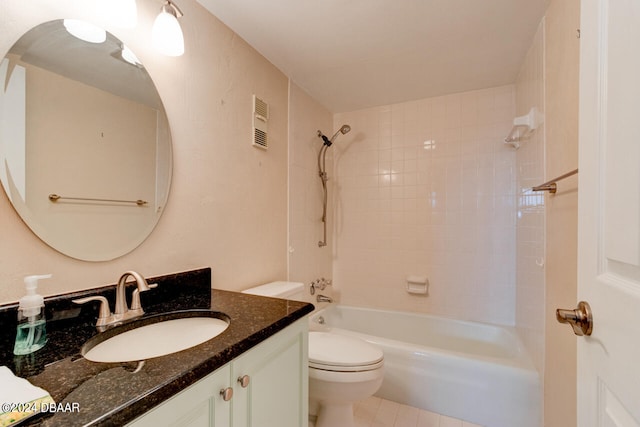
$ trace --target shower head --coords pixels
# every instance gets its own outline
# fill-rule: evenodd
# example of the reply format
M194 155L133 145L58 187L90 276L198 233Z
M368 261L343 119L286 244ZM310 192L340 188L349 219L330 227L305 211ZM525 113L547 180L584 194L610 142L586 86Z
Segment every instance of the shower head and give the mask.
M342 134L344 134L348 133L351 129L351 128L348 124L343 124L339 130Z
M351 129L350 125L345 124L341 126L341 127L330 139L325 136L319 129L318 131L318 135L323 141L325 146L331 146L332 144L340 133L344 135L344 134L348 133Z
M342 125L340 129L334 134L330 140L331 142L332 143L338 135L340 133L344 134L343 135L347 133L351 130L351 127L349 125L345 124L343 125Z

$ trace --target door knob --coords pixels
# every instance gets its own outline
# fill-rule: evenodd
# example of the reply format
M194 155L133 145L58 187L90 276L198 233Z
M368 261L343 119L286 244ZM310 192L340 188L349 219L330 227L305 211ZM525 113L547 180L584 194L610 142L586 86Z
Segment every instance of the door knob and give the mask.
M566 323L570 324L576 336L591 335L593 328L593 319L591 309L588 303L584 301L580 301L576 310L558 309L556 311L556 319L561 323Z

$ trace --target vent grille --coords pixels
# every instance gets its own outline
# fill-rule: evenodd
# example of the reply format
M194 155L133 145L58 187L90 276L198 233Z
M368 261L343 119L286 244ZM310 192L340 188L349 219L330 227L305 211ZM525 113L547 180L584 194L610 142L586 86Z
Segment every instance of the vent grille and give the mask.
M269 111L268 104L254 95L255 103L255 113L261 116L265 121L268 120L268 115Z
M267 148L268 147L267 134L259 129L255 129L254 138L254 144L263 148Z
M259 98L255 95L253 95L253 137L252 144L257 147L267 149L268 147L268 127L269 107L267 103Z

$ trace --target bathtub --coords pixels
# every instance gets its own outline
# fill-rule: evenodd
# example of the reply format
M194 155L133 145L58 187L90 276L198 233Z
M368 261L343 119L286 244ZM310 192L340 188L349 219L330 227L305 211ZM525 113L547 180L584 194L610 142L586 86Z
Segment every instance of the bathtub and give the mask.
M539 377L515 332L506 327L450 319L427 315L336 305L332 305L313 314L310 318L310 330L322 330L359 337L378 346L383 350L385 359L385 378L376 396L488 427L537 427L541 426L540 391Z

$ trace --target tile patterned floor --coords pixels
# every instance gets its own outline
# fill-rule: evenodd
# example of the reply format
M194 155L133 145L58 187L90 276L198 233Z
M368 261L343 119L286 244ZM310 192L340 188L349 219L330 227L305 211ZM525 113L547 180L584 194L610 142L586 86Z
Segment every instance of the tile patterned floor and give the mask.
M372 397L359 403L354 406L355 427L483 427L478 425L412 407L376 397Z

